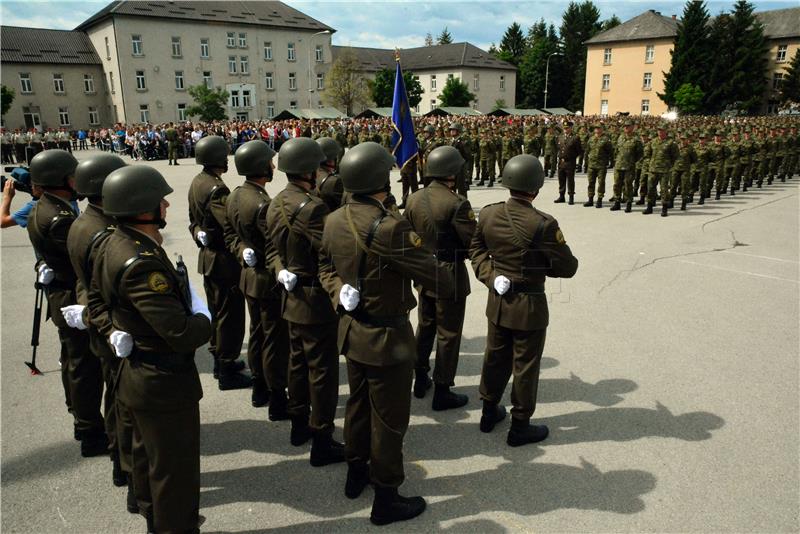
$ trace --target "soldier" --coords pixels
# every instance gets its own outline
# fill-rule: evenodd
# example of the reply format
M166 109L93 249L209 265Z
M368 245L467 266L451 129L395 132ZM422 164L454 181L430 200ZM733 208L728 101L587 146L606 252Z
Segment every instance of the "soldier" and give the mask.
M17 164L22 164L29 163L29 161L26 149L28 145L28 135L24 130L16 129L12 139L13 140L15 153Z
M469 141L462 136L463 127L459 122L450 123L449 129L450 137L449 144L458 150L465 162L466 162L469 155L470 149ZM466 180L466 167L464 167L456 177L456 191L466 198L469 185Z
M740 141L740 153L739 166L740 170L738 175L734 184L736 190L741 186L743 192L747 192L748 188L752 186L752 182L751 175L752 175L753 155L755 151L755 144L751 136L751 131L749 127L746 127L743 132L743 137Z
M598 198L595 207L602 208L602 201L605 191L605 181L608 165L613 156L614 147L609 138L604 135L602 125L598 124L594 126L594 134L589 139L589 144L585 151L588 162L588 201L584 203L584 207L590 207L594 205L595 183L598 182L597 193Z
M481 167L481 175L478 185L481 186L485 185L485 180L489 178L489 187L492 187L494 183L494 173L490 170L490 166L493 167L494 163L493 157L495 148L494 143L490 137L489 132L485 130L479 142L480 161Z
M554 177L556 172L558 155L559 148L558 143L558 135L556 125L552 123L547 126L543 141L544 145L543 153L544 157L544 170L545 176Z
M666 125L660 123L657 128L658 136L650 142L652 153L650 162L647 192L648 204L643 214L651 214L655 205L656 183L660 189L661 193L662 208L661 217L667 217L670 199L670 185L669 181L671 169L678 156L678 147L667 135Z
M179 137L177 131L174 127L174 123L170 122L169 126L166 130L165 135L167 141L168 147L168 153L169 165L179 165L177 158L177 149Z
M735 190L739 188L739 183L741 179L741 166L740 161L742 154L742 148L739 142L738 135L738 131L734 130L725 146L726 152L724 182L722 188L723 192L728 190L730 184L730 195L735 195Z
M184 275L177 272L161 245L163 238L159 229L164 227L168 203L164 197L173 191L156 169L144 166L126 166L111 173L104 182L102 192L104 213L117 219L117 228L102 244L93 271L101 296L110 304L111 342L117 355L125 358L121 365L117 386L117 401L132 425L132 443L133 477L139 511L147 520L148 532L199 532L200 453L200 423L199 406L202 390L194 358L196 349L207 342L211 333L210 312Z
M338 163L344 151L341 145L335 140L329 137L322 137L316 140L323 152L326 158L321 164L318 173L317 193L327 205L330 211L333 211L342 205L343 187L338 172ZM414 177L414 183L416 183L416 177Z
M652 150L650 144L650 132L646 130L642 130L641 135L641 139L643 146L642 156L637 163L637 175L634 184L634 191L639 191L640 199L635 203L638 205L644 205L647 188L647 184L649 177L649 171L650 159L652 155Z
M436 339L436 364L433 376L435 387L432 405L433 410L438 411L464 406L468 401L467 396L451 392L457 369L466 303L466 298L470 292L468 273L464 263L475 226L475 215L468 200L454 192L456 176L463 162L461 155L451 147L439 147L431 153L427 162L426 175L433 180L429 187L410 197L404 214L423 241L440 262L444 262L452 271L455 282L455 290L450 294L438 294L418 286L419 304L418 313L416 378L414 386L414 396L422 399L432 384L428 374L430 367L430 352Z
M761 139L759 155L761 162L759 169L759 176L757 184L757 188L761 188L763 183L764 178L767 178L767 184L771 186L772 180L770 174L769 176L771 162L772 146L773 141L771 135L767 135L766 129L761 131Z
M199 249L198 262L198 271L204 278L204 286L212 316L213 331L209 348L215 363L215 377L219 377L219 389L226 390L249 388L252 383L250 378L240 373L244 366L243 362L238 361L244 334L244 298L239 288L241 268L234 254L239 248L238 239L226 218L226 202L230 191L220 176L228 170L228 144L220 136L206 136L198 142L195 149L196 163L203 165L203 169L193 180L188 193L189 206L190 232Z
M488 328L485 356L481 377L480 394L484 404L479 429L487 433L492 431L497 423L505 418L506 410L499 404L513 370L511 425L507 438L507 445L516 446L543 441L549 433L547 426L529 424L535 410L540 366L549 314L544 287L546 276L568 278L574 276L579 261L573 256L555 219L551 216L535 209L532 204L544 182L544 174L538 159L529 155L521 155L510 160L504 172L503 186L512 190L507 201L489 205L482 210L470 250L470 257L477 278L489 288L486 312Z
M770 182L775 179L779 179L783 182L787 181L783 172L783 162L786 152L786 140L784 136L782 128L779 125L772 128L772 155L770 169Z
M728 151L725 144L722 139L724 132L718 128L715 133L713 142L711 148L711 154L709 166L710 173L709 186L715 186L716 190L716 194L715 199L720 201L721 193L724 189L724 173L726 157ZM710 197L710 190L707 197Z
M13 151L13 142L12 135L4 128L0 128L0 132L2 135L2 145L0 148L0 152L2 152L2 164L14 164Z
M102 394L102 372L99 360L90 351L87 331L70 327L59 310L78 304L76 289L77 277L70 260L67 242L69 231L77 216L70 202L76 196L74 176L77 160L67 152L55 149L39 153L31 160L30 171L32 185L43 188L43 193L29 214L27 230L37 258L38 281L44 288L53 323L57 327L61 348L61 372L67 407L74 417L74 438L81 441L81 456L88 457L108 454L108 444L103 418L100 412L100 405Z
M631 213L634 194L634 181L637 163L643 155L643 147L642 143L633 132L634 124L632 120L626 120L624 124L624 132L617 138L616 149L613 192L615 199L611 211L620 211L620 198L626 202L625 213Z
M690 202L692 189L691 184L691 170L697 159L696 153L693 147L690 143L688 132L682 131L680 134L680 144L678 148L678 156L672 168L671 184L670 191L670 208L679 186L682 199L681 202L680 210L685 212L687 204Z
M481 136L477 126L473 125L472 129L472 133L470 137L471 159L470 161L475 170L469 170L470 186L474 178L476 181L481 179L480 144ZM424 174L424 169L420 169L420 173Z
M403 481L402 443L409 422L412 371L416 357L414 336L407 314L416 305L411 288L412 279L426 288L445 294L453 291L453 276L445 265L437 263L406 219L388 210L382 204L394 159L378 145L365 143L346 153L341 162L341 173L346 191L352 195L343 207L330 215L326 222L323 236L321 265L326 269L334 268L337 276L327 289L338 300L344 311L339 323L339 350L346 357L350 390L345 417L345 455L349 464L345 493L348 498L357 498L370 480L376 488L370 520L375 524L381 525L412 518L425 511L425 500L421 497L406 498L399 495L397 489Z
M537 124L534 123L525 130L524 145L525 154L526 153L538 158L541 154L542 144L542 140L539 134Z
M695 150L696 157L693 167L693 172L696 178L693 177L693 183L697 182L697 189L700 193L698 205L703 205L705 202L705 198L708 198L710 189L709 180L709 165L712 155L712 149L707 142L707 136L705 132L700 132L698 144Z
M559 188L559 197L553 202L560 203L565 203L565 193L569 193L569 205L574 205L575 183L575 174L576 160L582 149L581 142L578 136L573 133L573 123L568 121L565 125L563 134L558 139L558 147L557 152L559 156L558 172Z
M418 165L419 181L423 183L424 186L428 186L424 178L424 170L425 158L429 152L428 147L432 142L433 136L435 132L435 128L431 125L425 125L422 131L422 136L418 140L418 157L420 164Z
M320 198L312 193L316 187L317 168L327 157L318 143L305 139L291 139L279 151L278 169L286 173L289 183L270 204L267 213L267 228L280 260L281 267L277 278L286 290L282 315L288 326L289 346L289 393L288 412L291 418L291 445L301 446L313 437L310 460L312 466L321 466L344 461L343 445L333 439L334 423L338 394L338 348L336 342L338 317L320 280L322 276L333 277L330 271L319 273L319 255L325 218L330 214L327 206Z
M417 172L417 157L413 157L407 161L400 170L400 180L402 184L402 198L400 208L406 207L405 206L406 199L410 193L416 192L418 189Z

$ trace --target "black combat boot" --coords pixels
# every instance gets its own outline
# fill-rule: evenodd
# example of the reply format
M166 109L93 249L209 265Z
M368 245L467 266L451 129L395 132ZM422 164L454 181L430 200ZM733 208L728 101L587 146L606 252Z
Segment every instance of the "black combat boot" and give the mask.
M253 382L252 378L248 375L241 373L237 368L238 366L236 361L232 362L228 362L220 361L219 370L219 378L218 385L220 390L224 391L250 388Z
M300 446L308 442L312 438L312 433L308 423L308 414L297 416L291 416L291 422L290 441L293 446Z
M619 200L616 200L610 209L610 211L619 211L621 208L621 204Z
M715 200L720 200L721 196L721 191L718 190L716 193L715 198Z
M399 495L397 488L392 488L376 487L374 500L370 518L371 522L376 525L385 525L396 522L411 519L419 515L425 510L426 504L425 500L420 496L408 498Z
M315 432L313 436L312 446L310 456L310 462L312 466L319 467L345 461L344 450L344 445L333 439L331 434L325 433Z
M674 208L674 197L670 199L667 204L667 207L671 209Z
M118 487L122 487L126 485L128 478L128 474L122 470L118 450L111 451L112 471L112 481L114 486Z
M602 208L602 198L598 198L598 199L595 205L596 208Z
M653 210L654 204L648 202L647 206L643 212L642 213L646 215L648 214L652 214L653 212Z
M427 392L432 386L432 381L425 370L419 369L415 369L415 380L413 388L413 393L416 398L424 398Z
M156 534L156 531L154 525L154 521L152 509L147 515L145 518L146 519L147 531L148 534Z
M554 200L554 203L565 203L565 197L563 194L559 194L558 198Z
M253 388L251 394L251 405L255 408L264 407L269 403L270 392L263 378L259 377L253 380Z
M219 360L217 356L213 353L212 352L213 364L213 375L214 379L218 379L219 377Z
M498 422L502 421L506 416L506 410L504 406L484 400L483 405L482 416L480 422L480 432L488 433L492 431Z
M763 180L758 180L756 183L756 187L760 189L761 187L762 189Z
M81 457L94 457L108 454L108 440L104 430L93 430L84 432L81 441Z
M705 197L702 193L699 199L698 204L699 205L704 205L705 201Z
M661 215L662 217L666 217L668 216L668 212L669 206L667 205L662 205Z
M767 181L767 185L772 185L773 179L771 176L769 177L768 177Z
M640 196L639 200L637 200L636 205L645 205L645 198L644 196Z
M467 404L468 398L466 395L458 394L451 392L449 386L436 384L432 403L432 409L435 411L442 411L461 407Z
M574 194L569 194L568 206L569 205L574 205Z
M139 509L134 490L133 485L133 481L131 476L129 473L127 481L127 486L126 507L127 511L132 514L139 514Z
M268 416L270 421L279 421L286 420L290 418L287 412L287 398L285 390L281 390L279 391L271 391L270 398Z
M688 204L692 204L694 201L694 194L690 194L688 197L687 202Z
M549 428L545 425L533 425L527 420L512 419L511 426L507 438L507 445L515 447L531 443L536 443L542 441L547 438L549 434Z
M367 462L353 462L348 464L348 470L344 493L347 498L352 499L359 497L369 482L369 468Z
M626 204L625 213L629 213L632 212L632 202L630 201L629 200Z
M589 196L587 202L586 202L582 205L585 207L592 207L594 204L593 196Z
M681 203L680 210L682 211L686 211L687 205L687 199L683 198Z
M734 196L735 194L735 187L733 186L731 186L730 193L731 196Z
M742 186L742 192L747 192L748 190L748 184L746 183L745 182Z

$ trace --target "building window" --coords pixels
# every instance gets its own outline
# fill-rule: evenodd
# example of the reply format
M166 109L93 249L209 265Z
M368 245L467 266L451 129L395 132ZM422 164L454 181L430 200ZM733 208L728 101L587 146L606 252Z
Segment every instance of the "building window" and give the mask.
M479 90L479 74L474 74L473 79L473 90Z
M240 107L240 102L239 91L237 90L231 90L230 95L230 103L231 107L237 108Z
M249 72L249 63L248 56L240 56L240 68L241 74L248 74Z
M109 72L109 85L111 93L111 94L115 94L115 85L113 72Z
M109 39L108 37L105 37L105 48L107 60L110 60L111 58L110 48Z
M297 109L297 101L290 101L290 109Z
M610 74L603 74L602 77L602 90L607 92L610 88Z
M652 88L652 73L646 72L648 73L644 73L643 82L643 89L646 90L651 90Z
M267 103L266 110L266 114L268 118L273 118L275 115L275 102L273 101L268 101Z
M654 45L647 45L646 47L645 60L646 63L652 63L654 60Z
M186 105L185 103L181 103L177 105L177 116L179 121L185 121L187 120L186 111Z
M60 126L69 126L70 124L68 108L64 107L59 107L59 122Z
M65 93L64 86L64 82L62 74L53 74L53 79L54 91L57 93Z
M772 87L774 91L779 89L781 84L784 77L784 73L780 72L782 73L774 73L773 78L773 83Z
M204 59L208 59L210 55L209 38L202 38L200 41L200 56Z
M324 90L324 73L318 73L316 77L317 79L317 90Z
M84 74L84 93L91 94L95 92L95 89L93 75L88 74Z
M249 90L243 90L242 93L242 107L251 107L251 91Z
M643 99L641 102L641 114L644 115L649 115L650 109L650 100L648 99Z
M288 86L289 90L296 90L297 88L296 80L296 76L293 72L288 74Z
M431 99L430 103L431 107L431 109L433 109L437 108L437 100L435 99Z
M184 90L184 78L183 71L175 71L175 89L178 90Z
M437 84L436 75L431 75L430 87L431 91L436 91L437 89Z
M148 123L149 121L149 108L148 104L142 104L139 106L140 116L140 122L144 123Z
M784 62L786 61L788 45L779 45L778 48L776 58L776 62Z
M315 48L315 58L316 62L323 62L323 49L322 45L316 45Z
M235 48L236 44L236 39L235 32L227 32L227 47L234 48Z
M264 60L270 61L273 59L272 54L272 43L270 42L264 42L263 48L264 54Z
M600 110L600 114L606 116L604 115L608 115L608 100L601 100Z
M246 33L239 33L238 36L238 44L240 48L247 48L247 40Z
M132 35L132 52L134 56L139 56L143 55L143 47L142 42L141 35Z
M237 70L236 56L229 56L228 61L229 70L229 74L236 74Z
M269 72L265 74L265 89L268 90L272 90L274 89L273 80L273 72Z
M287 44L287 59L290 61L295 61L296 59L295 48L295 44L291 42Z
M501 91L504 91L505 89L505 77L504 75L500 75L499 80L499 87Z
M31 78L29 73L20 73L19 77L20 79L21 93L26 94L32 93L32 85Z
M171 48L173 57L181 57L182 55L181 42L181 38L172 36L171 41Z
M203 82L207 88L212 89L213 87L212 76L211 71L203 71Z
M98 125L99 123L99 115L96 107L90 107L88 108L89 118L89 124L92 125Z
M137 90L146 90L145 74L143 70L137 70L135 75L136 81L136 86Z
M605 48L604 51L604 57L603 64L606 65L611 65L612 49L610 48Z

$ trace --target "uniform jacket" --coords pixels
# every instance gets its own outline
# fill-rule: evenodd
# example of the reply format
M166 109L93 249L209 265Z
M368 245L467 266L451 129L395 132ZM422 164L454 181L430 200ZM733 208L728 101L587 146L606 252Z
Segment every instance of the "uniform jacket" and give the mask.
M226 202L230 191L222 179L204 171L194 178L188 193L190 227L191 235L200 248L198 260L198 272L205 276L239 278L239 262L233 255L240 256L240 246L236 234L226 219ZM199 231L206 231L209 241L208 246L200 246L196 236Z
M568 134L564 133L559 136L558 141L558 150L559 158L568 165L574 165L576 160L583 150L579 136L573 132L574 133Z
M338 174L326 174L323 176L318 176L318 180L317 191L320 197L328 207L329 211L333 211L341 206L344 190L341 180ZM319 170L320 174L323 172Z
M643 156L643 146L639 138L633 134L629 135L622 133L618 138L616 146L615 163L615 170L634 170L636 166L636 162Z

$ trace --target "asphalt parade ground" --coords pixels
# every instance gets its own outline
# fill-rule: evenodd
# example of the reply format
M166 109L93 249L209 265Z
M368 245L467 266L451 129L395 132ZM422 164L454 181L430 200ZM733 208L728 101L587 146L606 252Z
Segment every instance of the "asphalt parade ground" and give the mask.
M430 399L412 399L412 419L405 443L406 477L401 493L426 497L429 509L416 520L384 527L383 531L444 532L797 532L800 527L800 338L799 178L670 212L670 217L642 216L640 206L631 214L586 207L586 176L580 174L575 206L554 203L558 180L548 179L534 205L555 216L581 266L573 280L549 280L550 317L535 420L550 426L550 437L543 443L516 448L505 445L506 421L489 434L478 432L481 405L477 394L486 333L485 303L488 289L474 281L468 303L456 390L471 398L465 409L433 413ZM25 230L3 229L0 251L2 271L1 362L2 532L143 533L145 520L125 512L125 489L111 486L111 463L105 458L82 459L65 406L58 368L58 337L50 321L43 325L38 359L45 376L32 377L23 362L29 360L34 293L33 253ZM201 514L206 517L203 532L348 532L381 530L368 522L373 491L351 501L343 496L346 465L311 468L307 448L289 445L289 422L268 422L266 408L252 409L248 391L220 392L211 375L211 356L202 348L196 356L205 394L201 402ZM185 159L179 167L169 167L166 161L148 162L161 171L173 187L163 248L185 258L198 288L197 249L188 232L187 189L199 167ZM469 197L476 208L507 198L506 189L473 188ZM336 438L340 439L347 388L342 359ZM286 183L280 172L267 191L274 196ZM232 169L224 178L232 189L241 181ZM11 209L22 207L27 195L18 192ZM398 172L393 172L392 187L399 198ZM94 152L76 152L80 160Z

